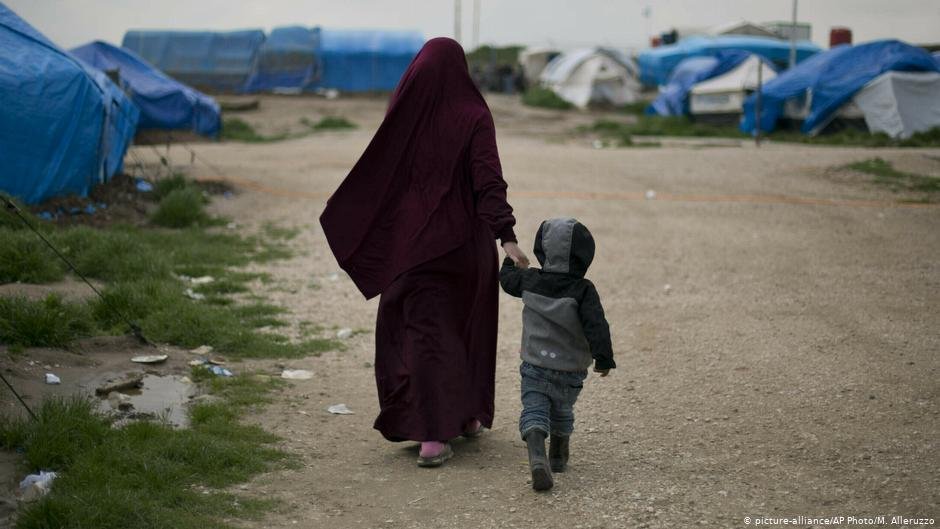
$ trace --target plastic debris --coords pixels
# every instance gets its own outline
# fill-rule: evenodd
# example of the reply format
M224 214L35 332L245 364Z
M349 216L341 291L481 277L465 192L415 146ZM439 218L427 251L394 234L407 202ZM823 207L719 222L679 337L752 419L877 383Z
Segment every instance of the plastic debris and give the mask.
M669 294L672 289L671 285L669 284L665 284L663 288L664 293Z
M209 345L204 345L197 348L191 350L190 353L198 355L207 355L213 351L213 347Z
M332 405L327 408L328 412L332 414L341 414L339 415L355 414L352 410L348 408L346 404L341 403L339 404Z
M184 292L185 295L191 299L196 300L203 300L205 299L205 295L200 293L194 292L192 288L187 288Z
M337 281L339 278L339 274L335 272L327 276L327 279L331 281Z
M336 334L336 337L340 339L346 339L352 336L353 332L353 330L349 328L343 328L339 330L338 330Z
M43 211L38 214L39 218L43 220L50 221L54 220L55 216L50 212L47 211Z
M95 213L96 213L97 209L91 204L85 205L84 212L87 214L91 215Z
M149 182L145 180L138 179L136 183L136 189L140 192L149 192L153 191L153 185Z
M136 356L131 359L132 362L146 364L153 364L165 362L168 358L168 355L164 354L160 355L146 355Z
M238 226L235 222L231 222L226 225L227 229L232 230L236 229Z
M214 277L210 276L200 276L202 277L190 278L189 280L192 284L197 285L209 284L215 281Z
M50 373L46 373L45 376L45 380L46 384L54 385L61 384L61 379L57 376L54 374Z
M214 365L210 365L206 364L206 369L217 376L230 377L235 376L232 372L226 368L220 366Z
M33 501L45 495L51 488L52 483L57 476L56 472L50 472L40 471L40 474L32 474L27 476L20 482L19 487L22 494L23 501Z
M592 143L593 148L596 149L602 149L606 146L605 145L603 141L598 139L599 140L594 140Z
M281 378L295 380L305 380L313 378L313 372L306 370L299 369L297 370L291 370L285 369L281 374Z
M653 190L647 190L645 193L645 198L648 200L652 200L656 198L656 192Z

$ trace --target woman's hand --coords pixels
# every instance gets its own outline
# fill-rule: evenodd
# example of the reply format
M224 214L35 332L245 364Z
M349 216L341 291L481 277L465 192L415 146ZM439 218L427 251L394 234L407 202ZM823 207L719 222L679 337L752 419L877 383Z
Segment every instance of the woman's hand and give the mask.
M525 269L529 267L529 260L525 253L523 252L515 242L507 242L502 244L502 246L507 255L514 263L516 267Z

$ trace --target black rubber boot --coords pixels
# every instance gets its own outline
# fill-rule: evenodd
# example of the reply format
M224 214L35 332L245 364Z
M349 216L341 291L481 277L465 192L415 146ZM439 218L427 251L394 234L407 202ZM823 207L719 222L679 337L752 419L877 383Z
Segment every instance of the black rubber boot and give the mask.
M532 486L535 491L543 491L551 489L554 483L545 450L545 442L546 434L540 431L534 430L529 433L525 438L528 450L529 463L532 479Z
M569 457L569 436L551 435L550 441L549 456L551 471L557 473L561 473L565 471Z

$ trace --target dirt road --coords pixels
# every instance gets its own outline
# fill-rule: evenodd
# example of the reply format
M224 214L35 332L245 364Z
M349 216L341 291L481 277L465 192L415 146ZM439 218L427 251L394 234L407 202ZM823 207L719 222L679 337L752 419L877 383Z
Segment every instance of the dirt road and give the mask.
M589 378L579 403L571 466L549 494L536 494L528 487L524 448L517 433L521 303L501 295L495 427L476 441L455 441L456 456L441 469L417 469L415 445L386 443L371 427L377 408L372 368L375 301L364 301L334 262L316 221L325 201L360 154L382 114L382 101L271 98L246 119L273 131L291 128L299 116L344 115L361 125L357 131L324 133L281 143L200 145L196 150L228 176L254 189L215 204L215 210L251 227L269 221L304 229L295 244L301 255L267 268L279 281L265 296L290 308L296 320L367 331L348 340L348 350L285 363L316 372L312 380L298 382L254 420L284 438L284 447L300 456L302 467L262 476L245 487L250 493L282 499L285 506L252 527L478 527L606 528L611 527L745 527L745 516L882 516L940 517L940 208L895 203L896 196L836 167L878 155L902 169L940 176L939 150L878 150L777 145L762 147L679 147L594 150L585 139L566 139L566 131L594 117L528 110L507 99L492 99L506 179L519 222L520 245L528 249L539 221L550 216L574 215L593 230L599 249L589 274L605 302L619 368L609 379ZM355 415L329 415L324 409L335 403L347 403ZM195 165L195 176L217 177L210 169ZM188 164L189 155L179 150L174 162Z

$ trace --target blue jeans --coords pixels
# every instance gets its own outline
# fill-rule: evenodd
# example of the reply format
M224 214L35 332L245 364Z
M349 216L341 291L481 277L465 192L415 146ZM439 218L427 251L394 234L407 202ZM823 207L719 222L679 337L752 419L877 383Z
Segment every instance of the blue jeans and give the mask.
M583 386L583 382L587 375L587 371L566 372L549 369L522 362L520 367L521 381L521 397L523 408L519 423L520 433L523 439L533 430L540 430L546 435L570 436L574 429L574 412L573 407Z

